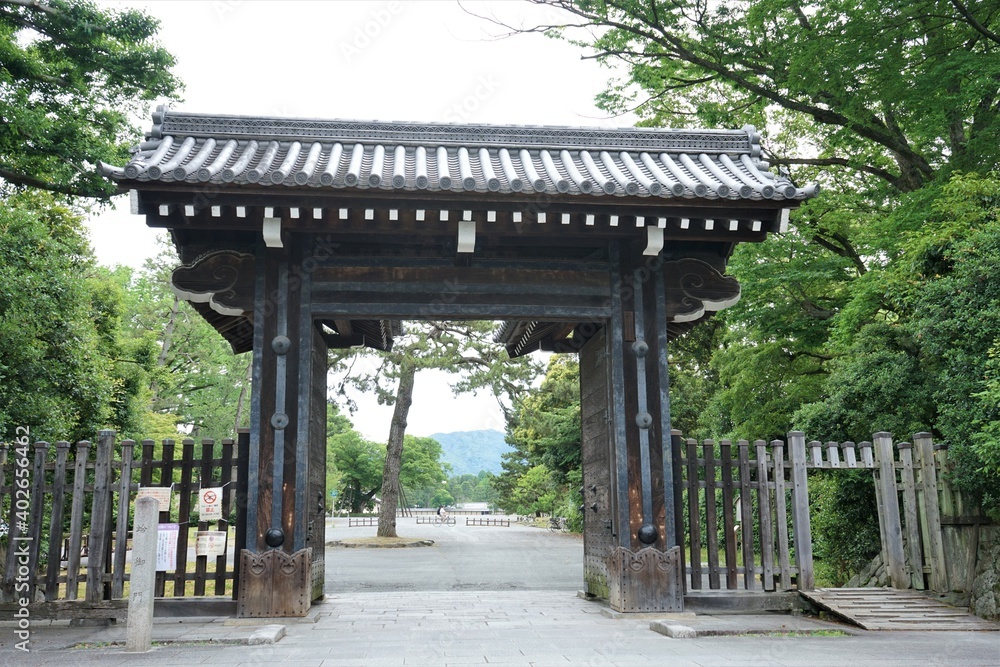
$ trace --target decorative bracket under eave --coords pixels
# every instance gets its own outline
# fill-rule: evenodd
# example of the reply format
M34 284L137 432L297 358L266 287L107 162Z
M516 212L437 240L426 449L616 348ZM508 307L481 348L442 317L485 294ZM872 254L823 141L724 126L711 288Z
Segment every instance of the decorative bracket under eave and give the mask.
M739 302L741 294L739 282L735 278L723 275L716 269L704 261L690 258L664 263L664 274L668 319L672 322L687 322L699 320L708 312L716 312L732 306Z
M231 250L221 250L204 255L190 265L181 266L174 270L171 276L171 289L178 298L197 303L207 303L213 311L226 316L241 316L253 310L255 256Z

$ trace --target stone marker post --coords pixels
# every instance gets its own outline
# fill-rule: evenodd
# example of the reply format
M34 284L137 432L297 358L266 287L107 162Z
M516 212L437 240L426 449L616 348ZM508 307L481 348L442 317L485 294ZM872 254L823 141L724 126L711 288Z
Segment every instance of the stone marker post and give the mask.
M158 518L158 501L150 497L140 497L135 504L133 539L126 638L126 652L145 652L151 649L154 604Z

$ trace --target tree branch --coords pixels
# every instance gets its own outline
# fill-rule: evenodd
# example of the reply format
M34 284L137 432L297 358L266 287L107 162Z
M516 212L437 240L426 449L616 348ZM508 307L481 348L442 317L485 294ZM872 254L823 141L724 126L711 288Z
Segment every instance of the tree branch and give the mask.
M869 114L867 124L827 108L823 108L791 97L774 88L752 81L744 76L735 68L714 62L706 54L698 53L681 38L667 31L661 26L654 26L637 17L638 25L633 25L581 9L566 0L531 0L537 4L543 4L563 9L586 20L593 27L608 27L656 44L663 48L666 53L711 72L743 89L769 100L784 108L810 116L822 124L844 127L892 151L912 164L925 180L934 177L934 169L923 155L915 151L903 140L887 131L884 124L873 114ZM632 16L627 9L610 0L607 4L627 16ZM905 189L912 189L911 184L901 182ZM737 61L740 66L747 66L743 61Z
M2 4L14 5L26 8L34 11L38 11L53 15L59 15L60 12L46 3L39 0L3 0Z
M951 0L951 4L955 7L958 12L972 28L988 39L1000 45L1000 36L990 30L981 24L961 0Z
M109 193L102 190L94 190L49 182L30 175L17 172L0 165L0 178L18 185L36 188L67 195L107 200L115 193Z
M873 175L885 180L895 187L902 189L902 178L886 170L870 165L857 165L844 158L835 157L821 158L773 158L769 157L768 161L775 165L798 165L821 166L843 166L853 168Z

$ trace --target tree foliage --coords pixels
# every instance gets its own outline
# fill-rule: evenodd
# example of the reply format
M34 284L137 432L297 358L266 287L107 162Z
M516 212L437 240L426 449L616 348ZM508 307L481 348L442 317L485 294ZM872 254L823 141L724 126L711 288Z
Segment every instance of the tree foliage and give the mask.
M550 358L545 378L539 388L521 400L508 419L507 440L514 450L503 455L502 465L503 471L493 482L498 495L497 504L508 512L527 514L555 513L570 518L570 527L580 527L579 488L581 481L581 430L579 364L574 357L555 355Z
M346 390L348 383L361 391L374 393L380 403L394 406L383 469L378 536L395 537L395 520L401 481L401 467L407 453L405 433L417 372L422 369L437 369L455 373L458 378L453 387L456 393L490 390L507 412L514 397L523 392L538 373L537 365L529 358L510 360L505 349L492 340L494 325L490 322L471 322L457 323L427 321L404 323L405 332L396 338L391 352L377 352L367 349L346 353L334 353L334 369L342 378L336 391L338 396L353 408ZM377 365L370 371L354 370L360 357L377 358Z
M992 4L966 5L960 0L840 0L832 2L775 2L771 0L713 3L696 0L534 0L563 11L566 18L535 30L564 32L587 50L587 57L618 66L622 73L598 100L610 112L635 111L647 125L682 127L697 123L709 127L730 126L739 121L780 129L777 163L845 167L860 176L872 176L904 192L934 181L940 169L971 169L997 160L997 81L1000 74L1000 19ZM816 148L816 157L797 157L807 145ZM567 25L589 30L566 30Z
M29 426L35 438L50 440L94 439L97 429L113 428L127 435L137 435L142 429L148 393L148 380L155 358L155 347L147 340L130 338L121 326L126 314L124 289L115 275L95 264L78 214L45 193L34 192L7 197L0 211L0 433L2 438L13 438L17 426Z
M7 186L38 188L75 196L105 198L114 193L114 185L94 171L99 161L122 165L128 158L127 144L139 133L132 120L144 112L149 101L175 96L181 84L170 72L175 59L155 41L158 21L135 9L107 10L85 0L5 0L0 3L0 133L0 177Z
M327 473L328 491L337 491L337 506L357 514L373 507L383 486L383 469L386 456L386 446L364 438L353 426L349 419L340 413L335 404L330 404L327 426ZM405 489L408 497L420 496L426 503L433 494L443 488L442 483L446 479L448 468L441 460L441 446L436 440L406 435L401 457L400 470L400 483Z
M510 28L512 32L539 31L576 42L585 54L608 65L614 76L597 102L610 113L634 112L645 126L732 128L749 124L764 129L763 158L801 182L819 181L824 191L793 212L789 233L738 247L729 260L729 272L742 282L743 301L671 346L673 423L691 437L771 439L796 428L819 440L866 440L877 430L892 430L900 440L922 430L950 446L957 484L982 496L987 507L1000 516L1000 419L997 414L1000 376L995 268L1000 262L996 209L1000 144L1000 12L995 3L966 4L963 0L843 0L828 2L753 0L718 3L689 0L535 0L551 9L543 26ZM817 491L817 553L830 560L839 577L879 549L871 537L871 497L861 484L841 474Z
M194 438L235 438L235 428L249 425L250 382L249 377L251 354L235 355L224 339L186 302L179 299L170 288L171 271L180 263L174 250L161 241L160 253L147 261L141 271L133 272L123 269L127 274L127 326L130 336L155 346L154 364L149 382L151 423L160 424L160 430L147 437L176 437L179 428Z

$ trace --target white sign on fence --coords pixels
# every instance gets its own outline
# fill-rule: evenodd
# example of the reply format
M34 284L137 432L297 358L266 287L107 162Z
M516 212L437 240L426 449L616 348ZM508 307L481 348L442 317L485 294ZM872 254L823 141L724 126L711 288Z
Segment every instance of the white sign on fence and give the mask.
M218 520L222 518L222 511L221 507L222 497L222 486L217 488L204 488L199 491L199 521L205 521Z
M169 512L170 509L172 486L167 487L141 487L137 494L137 499L141 497L152 497L157 500L159 505L158 512Z
M226 554L226 545L227 533L224 531L198 531L196 538L196 556L219 556Z
M156 571L174 571L176 568L178 540L180 525L175 523L158 524L157 557Z

